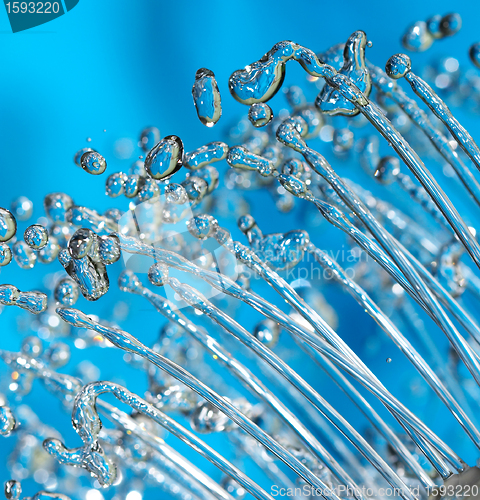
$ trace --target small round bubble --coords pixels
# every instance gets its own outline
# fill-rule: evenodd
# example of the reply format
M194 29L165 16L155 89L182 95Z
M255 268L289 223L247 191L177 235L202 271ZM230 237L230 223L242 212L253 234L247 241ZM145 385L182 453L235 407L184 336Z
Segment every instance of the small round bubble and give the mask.
M48 231L44 226L40 225L31 225L25 230L24 235L24 239L27 244L31 248L35 250L39 250L45 247L48 241Z
M0 242L5 242L10 240L16 233L17 225L15 218L12 213L8 210L0 207Z
M85 154L87 152L91 152L95 151L91 148L82 148L75 153L74 158L74 163L79 167L81 167L81 159L84 153Z
M456 13L450 13L442 18L440 24L440 30L443 36L446 37L452 36L460 30L462 26L462 20L460 14Z
M382 184L390 184L393 182L400 172L400 160L396 157L390 156L386 156L380 160L374 173L374 177Z
M83 170L90 174L95 175L100 175L105 171L107 166L105 158L99 153L95 151L87 151L82 155L80 163Z
M212 218L206 215L200 215L194 217L188 221L187 227L190 233L193 236L199 239L204 239L210 236L215 227Z
M388 76L393 79L398 79L404 77L411 69L411 62L410 57L405 54L396 54L391 56L386 65L385 70Z
M30 269L34 267L37 259L36 253L23 241L17 241L13 246L12 250L13 256L17 264L23 269Z
M333 143L335 151L347 151L351 149L354 143L354 134L350 129L346 128L340 129L335 129L333 137Z
M148 278L151 284L158 286L164 286L168 279L168 268L165 264L157 263L151 266L148 271Z
M269 105L265 103L254 103L249 107L248 117L250 121L254 126L258 128L263 127L269 123L273 118L273 113Z
M77 301L79 297L79 286L72 280L67 278L60 281L56 286L54 292L54 297L56 301L63 305L68 306L73 306Z
M140 145L142 149L146 152L153 148L155 144L159 142L161 138L159 128L151 126L153 127L148 127L142 130L140 137Z
M43 344L40 338L33 336L27 336L22 342L21 348L21 352L33 358L37 357L41 355L43 351Z
M474 65L478 68L480 68L480 42L477 42L472 45L469 50L469 55L470 59Z
M113 235L109 235L101 238L99 247L100 257L103 263L108 265L117 262L120 258L121 255L120 244L117 236Z
M0 266L5 266L9 264L11 262L12 258L12 254L11 250L9 246L3 243L1 244L0 245Z
M127 175L122 172L112 173L107 179L106 182L106 194L110 197L114 198L119 196L124 193L124 189L125 183L127 179Z
M51 344L44 354L44 358L52 369L57 369L62 367L66 365L70 359L71 355L70 347L63 342L56 342Z
M17 220L24 221L28 220L32 216L33 212L33 204L31 200L24 196L20 196L12 202L11 207L11 211L14 216Z

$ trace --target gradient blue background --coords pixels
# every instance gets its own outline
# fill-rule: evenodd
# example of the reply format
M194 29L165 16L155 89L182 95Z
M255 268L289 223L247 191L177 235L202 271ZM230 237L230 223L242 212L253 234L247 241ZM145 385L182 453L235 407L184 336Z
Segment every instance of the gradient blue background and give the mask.
M381 1L360 2L286 1L199 2L147 0L82 0L71 12L45 25L12 35L5 11L0 7L0 206L8 207L14 198L23 194L35 203L34 219L43 215L42 200L47 192L67 191L78 204L90 206L101 211L111 206L111 200L104 196L104 179L89 176L73 164L73 154L82 147L93 146L107 158L110 172L126 170L139 153L136 147L127 159L115 157L115 141L124 137L135 143L142 128L151 124L159 127L162 136L176 134L182 138L188 151L222 137L222 130L247 110L229 96L227 81L232 71L257 59L279 40L291 39L318 52L345 40L354 30L363 29L374 44L368 51L368 58L382 67L391 54L401 51L400 37L409 24L438 13L459 12L464 20L461 32L452 39L437 42L434 50L453 55L467 65L467 48L479 38L478 25L480 4L474 1L458 3L443 1L428 2L408 1L392 3ZM191 89L196 70L204 65L215 72L223 100L223 118L215 128L207 129L197 119L191 96ZM342 331L352 345L361 351L365 345L356 332L373 332L376 328L351 301L344 310L348 318L341 323ZM1 282L11 282L24 290L37 285L44 270L22 271L13 264L1 272ZM0 347L17 349L21 338L14 332L16 311L3 312ZM401 384L402 368L386 366L382 355L369 361L386 380L395 379ZM153 312L140 306L142 323L138 331L153 329L148 341L154 340L161 322ZM52 424L67 428L68 414L52 415L52 408L58 409L53 402L50 408L40 408L40 414ZM10 446L0 440L0 482L8 479L3 460ZM268 232L285 230L285 220L272 218L267 210ZM414 69L425 63L431 55L427 53L413 56ZM474 134L478 119L466 116L467 127ZM86 310L100 313L108 306L104 303ZM293 65L286 72L290 75L301 74ZM110 377L115 373L111 367L101 376ZM343 303L343 294L331 300ZM75 435L66 431L73 445ZM287 218L292 230L296 222Z

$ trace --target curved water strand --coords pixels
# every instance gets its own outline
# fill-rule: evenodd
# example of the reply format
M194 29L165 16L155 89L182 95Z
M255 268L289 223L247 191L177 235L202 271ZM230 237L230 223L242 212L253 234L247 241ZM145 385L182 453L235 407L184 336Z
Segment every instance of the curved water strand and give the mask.
M324 252L310 244L306 249L322 267L331 271L333 277L343 285L345 289L388 335L405 355L432 389L444 403L474 443L480 450L480 433L455 399L427 363L414 348L393 323L360 286L348 277L343 269L330 257Z
M326 450L291 411L275 397L271 391L247 368L238 361L202 328L197 326L176 309L172 303L142 286L138 279L133 273L126 271L119 277L119 285L122 290L143 296L164 316L181 327L191 335L207 350L212 353L214 358L225 366L253 393L268 404L290 427L299 437L307 448L323 462L341 482L354 490L358 488L353 481Z
M236 99L245 104L250 104L254 102L263 102L272 97L280 89L285 73L285 63L291 60L296 60L311 76L324 78L329 86L337 92L336 98L337 102L340 97L349 102L370 121L395 150L422 185L443 214L476 264L480 269L480 247L469 231L467 226L457 211L416 153L388 120L377 105L369 100L348 76L337 72L333 67L319 61L315 54L310 50L292 42L285 41L277 44L259 61L250 65L245 69L234 73L230 78L229 82L231 93Z
M357 448L382 474L391 485L391 470L379 469L379 464L384 461L370 448L366 442L351 426L346 420L342 417L314 390L293 370L285 363L236 322L210 303L191 287L180 283L176 278L169 278L168 283L185 301L208 316L252 350L276 370L302 394L323 414L352 441ZM427 453L439 472L447 478L452 471L434 454ZM414 426L419 433L424 432L433 436L433 440L439 441L426 426L414 418L415 422ZM443 442L441 448L463 469L462 462L458 457L456 459L451 449L450 451ZM403 407L401 413L404 419L407 413L407 420L411 420L412 415ZM385 390L375 390L385 400ZM399 480L395 474L393 481ZM422 431L419 431L419 426L423 427ZM386 397L392 399L391 394ZM357 377L362 381L363 377ZM367 382L367 387L371 386Z
M300 299L289 285L255 256L252 251L236 242L225 241L218 231L214 235L225 248L235 254L239 260L251 268L261 276L270 284L307 319L320 336L316 336L307 330L298 327L295 322L273 306L251 292L246 292L225 276L203 270L195 272L195 266L181 257L161 249L153 248L139 242L132 238L119 235L120 243L123 251L144 254L164 263L185 271L191 272L208 281L212 286L241 298L267 316L277 321L285 328L298 335L311 346L323 353L367 387L374 387L373 392L386 403L389 408L402 419L407 409L397 401L395 401L378 380L356 356L350 349L320 317ZM463 468L462 463L437 437L430 433L433 440L449 456L451 461L456 462L458 467ZM331 347L323 341L325 331L326 336L331 337L332 341L345 347ZM348 352L355 361L346 358ZM417 427L418 432L418 419L414 417ZM439 465L440 470L444 467Z
M445 103L433 90L427 83L411 71L411 62L409 57L404 54L398 54L391 57L387 63L386 68L387 74L392 78L398 78L403 77L407 80L415 94L420 98L448 129L452 136L462 148L466 154L472 161L479 171L480 169L480 150L475 142L468 132L453 115L448 107ZM399 66L403 67L400 72L396 71Z
M143 399L119 385L109 382L102 381L90 383L83 387L76 397L72 414L72 419L75 429L85 443L85 447L95 449L95 444L98 439L98 434L102 425L96 409L96 399L103 394L112 394L120 401L128 405L139 412L145 415L183 441L245 487L245 489L258 499L271 500L271 496L267 493L232 464L225 459L218 453L174 420ZM68 456L73 451L66 449L66 453L62 453L63 445L59 445L56 440L46 440L44 444L45 449L56 458L60 460L68 460Z
M342 200L355 214L369 230L417 291L434 316L434 320L446 335L476 381L480 386L480 364L478 358L472 355L472 351L464 339L459 334L452 322L427 286L420 277L415 269L392 237L378 222L372 215L368 209L355 194L340 178L333 170L323 156L309 148L289 123L284 123L277 131L277 138L286 145L300 152L312 168L328 182Z
M102 325L78 310L69 308L58 308L57 312L64 321L78 327L88 328L99 333L116 346L126 351L137 354L166 372L197 393L221 411L274 454L307 482L313 486L325 491L325 484L302 464L283 447L241 413L227 400L216 393L177 364L148 348L127 332Z
M144 425L140 425L131 417L117 408L101 400L96 400L96 407L110 420L122 428L133 433L146 445L155 450L175 465L180 470L185 473L188 479L197 482L207 492L219 500L233 500L232 496L227 492L207 475L195 466L174 449L168 445L160 438L146 429Z
M368 66L373 83L378 91L394 100L407 115L410 119L425 135L436 149L453 168L461 181L476 203L480 206L480 185L468 168L464 164L460 157L451 146L447 139L431 122L427 114L418 106L416 102L408 97L401 87L397 85L395 80L389 79L382 69L369 63Z

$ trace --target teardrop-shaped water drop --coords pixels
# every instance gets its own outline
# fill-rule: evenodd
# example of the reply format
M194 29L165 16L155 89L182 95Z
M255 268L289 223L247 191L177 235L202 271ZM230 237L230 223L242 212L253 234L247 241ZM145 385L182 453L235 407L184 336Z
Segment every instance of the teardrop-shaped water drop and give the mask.
M153 179L162 180L169 178L181 168L182 164L183 149L183 144L180 138L174 135L166 137L157 143L149 152L145 160L145 168L147 172Z
M195 78L195 82L192 89L192 94L198 117L202 123L208 127L214 126L220 118L222 113L221 102L221 98L217 83L213 72L205 68L201 68L196 73Z

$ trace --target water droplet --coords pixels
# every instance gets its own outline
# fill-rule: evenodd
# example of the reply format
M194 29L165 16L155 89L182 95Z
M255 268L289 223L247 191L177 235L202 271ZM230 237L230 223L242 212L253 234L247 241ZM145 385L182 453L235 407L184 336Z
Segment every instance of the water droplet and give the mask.
M25 230L24 235L24 239L30 248L37 250L44 248L48 241L48 231L44 226L40 225L31 225Z
M143 129L140 136L140 144L143 150L147 152L153 148L160 140L161 137L159 129L156 127L148 127Z
M442 18L440 24L440 31L444 37L449 37L455 34L461 29L462 25L462 20L460 14L456 13L450 13Z
M124 193L124 187L128 177L125 173L121 172L111 174L106 181L106 194L110 197L115 198L119 196Z
M121 256L121 252L118 237L114 235L108 235L100 238L99 252L102 262L107 265L113 264L119 260Z
M405 49L415 52L422 52L426 50L431 46L434 41L434 38L428 28L428 24L423 21L419 21L410 26L405 33L402 39L402 43Z
M395 54L389 58L386 64L385 70L388 76L393 79L398 79L404 77L411 69L411 62L410 57L405 54Z
M191 170L196 170L215 162L225 159L228 152L228 145L222 142L212 142L184 155L183 164L185 167Z
M50 235L47 244L38 252L37 256L40 262L44 264L48 264L52 262L56 259L61 248L56 237Z
M63 305L68 306L73 306L77 302L79 295L79 289L77 284L72 280L67 278L60 281L55 288L54 293L54 297L56 301Z
M391 358L387 358L386 361L387 363L391 363L392 361L392 359Z
M266 319L257 324L254 329L253 334L258 340L268 347L273 348L278 342L280 331L279 324L269 319Z
M151 266L148 271L148 278L151 284L158 286L164 286L168 281L168 268L165 264L157 263Z
M202 123L208 127L214 126L220 118L222 113L220 93L216 82L214 73L212 71L205 68L201 68L196 73L195 78L195 82L192 89L192 94L198 117Z
M26 196L21 196L12 202L11 207L11 211L14 216L17 220L24 221L28 220L32 216L33 212L33 204Z
M363 93L363 97L355 90L352 96L353 100L368 97L371 91L371 80L369 72L366 65L365 56L365 49L367 41L366 34L362 31L356 31L350 36L345 45L343 55L343 65L338 71L338 76L342 75L348 77L350 91L354 90L352 84ZM349 100L327 81L327 82L315 100L315 105L326 114L331 115L337 115L354 116L360 113L353 101Z
M81 167L81 159L84 153L92 151L95 151L91 148L83 148L79 150L78 150L74 156L74 163L79 167Z
M8 500L19 500L21 495L22 490L20 482L15 480L10 480L5 483L5 495L7 499Z
M472 62L477 68L480 68L480 42L477 42L472 45L469 50L469 55Z
M354 135L352 131L348 128L344 128L340 129L336 128L334 132L333 139L334 150L338 152L343 152L347 151L351 149L354 143Z
M83 170L93 175L100 175L105 171L107 166L105 158L99 153L95 151L86 151L81 157L80 163Z
M96 234L92 231L85 228L81 228L75 232L68 242L68 249L71 256L75 259L81 259L95 251L94 247L98 245L98 238Z
M70 359L71 353L69 346L63 342L55 342L49 346L49 347L45 352L43 357L48 364L51 369L57 369L62 367L66 365Z
M217 222L212 216L206 215L200 215L192 218L188 221L187 226L189 232L196 238L201 239L205 239L211 236L217 228Z
M73 206L73 202L72 198L68 195L64 193L52 193L45 196L44 201L44 209L46 214L48 218L54 222L66 222L66 212Z
M374 177L382 184L391 184L395 179L400 172L400 160L396 157L390 156L386 156L380 160L374 173Z
M5 266L9 264L11 262L12 258L12 254L11 250L9 246L3 243L1 244L0 245L0 266Z
M428 31L431 34L434 39L439 39L443 37L443 35L441 31L440 26L442 19L441 15L434 15L426 21Z
M180 138L174 135L166 137L157 143L149 152L145 160L145 168L147 172L153 179L160 180L164 180L170 177L178 171L182 167L183 144Z
M17 225L15 218L12 213L8 210L0 207L0 242L5 242L10 240L16 233Z
M23 241L18 241L13 245L12 252L15 260L18 265L23 269L30 269L34 267L37 259L36 253Z
M133 198L137 195L141 185L141 181L142 177L137 174L132 174L127 176L125 180L123 188L124 188L124 193L125 197L129 198Z
M41 355L43 351L43 344L39 337L32 336L27 336L22 342L21 348L21 352L33 358L37 357Z
M267 104L263 103L255 103L250 106L248 114L248 118L253 125L258 128L262 127L270 123L273 118L273 113L271 109Z

